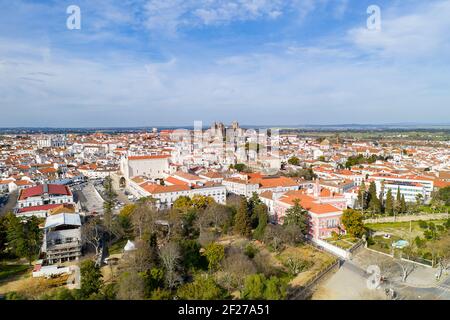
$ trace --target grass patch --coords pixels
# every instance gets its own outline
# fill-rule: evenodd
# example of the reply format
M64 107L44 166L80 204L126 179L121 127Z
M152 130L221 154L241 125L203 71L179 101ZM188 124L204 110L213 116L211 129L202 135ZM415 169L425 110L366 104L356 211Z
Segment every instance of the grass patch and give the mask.
M334 241L333 240L329 241L328 242L345 250L350 249L353 245L353 243L350 243L342 239Z
M389 254L392 254L392 243L402 239L401 238L396 236L390 236L392 237L387 239L382 236L376 236L372 238L368 246L371 249Z
M360 240L356 238L349 235L342 235L337 239L332 237L325 239L324 240L333 245L345 250L347 250L353 247L353 246Z
M123 252L123 248L124 248L128 240L129 239L120 239L112 244L108 249L108 251L110 255L115 254L119 254Z
M335 261L335 257L330 254L321 251L312 246L308 245L302 245L297 247L288 247L280 253L277 257L278 261L286 261L289 257L300 260L305 263L305 268L299 273L290 281L290 285L294 287L301 286L305 284L313 277L319 272L329 265Z
M31 266L19 264L21 265L13 264L10 265L6 264L0 264L0 281L3 281L9 278L24 274L24 273L30 269L30 267Z
M403 239L414 238L417 236L423 237L423 231L425 230L420 227L420 221L413 221L411 222L397 222L379 223L373 224L375 223L365 224L365 226L370 230L376 232L380 232L387 233L392 235ZM426 223L432 222L436 225L442 225L446 220L430 220Z
M450 206L444 206L437 208L433 208L430 206L429 206L423 205L425 206L421 206L419 212L422 213L443 213L450 212Z

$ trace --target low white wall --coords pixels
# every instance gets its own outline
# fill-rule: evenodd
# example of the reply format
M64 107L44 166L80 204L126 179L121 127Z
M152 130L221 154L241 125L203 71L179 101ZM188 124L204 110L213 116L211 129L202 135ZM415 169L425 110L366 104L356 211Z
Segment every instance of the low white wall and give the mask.
M312 239L312 240L315 244L320 246L324 248L326 250L344 259L348 259L351 257L351 253L343 249L333 245L323 240L317 239Z
M33 275L33 277L45 277L67 273L72 273L70 267L62 267L58 268L58 266L44 266L38 271L32 273Z

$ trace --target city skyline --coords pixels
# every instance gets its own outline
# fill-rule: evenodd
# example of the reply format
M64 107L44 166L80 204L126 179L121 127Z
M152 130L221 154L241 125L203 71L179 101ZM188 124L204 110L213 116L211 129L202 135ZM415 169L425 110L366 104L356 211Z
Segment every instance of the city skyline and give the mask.
M449 61L450 43L448 36L450 1L363 1L341 0L307 1L136 1L112 1L40 2L18 1L13 4L1 0L0 25L0 103L3 112L0 127L105 127L184 126L198 120L208 123L218 119L228 123L237 118L241 124L297 126L304 124L332 125L350 123L371 124L410 123L443 123L449 116L450 94L447 89L450 83ZM367 7L374 4L381 8L381 31L367 30ZM77 5L81 10L81 30L69 30L66 26L68 5Z

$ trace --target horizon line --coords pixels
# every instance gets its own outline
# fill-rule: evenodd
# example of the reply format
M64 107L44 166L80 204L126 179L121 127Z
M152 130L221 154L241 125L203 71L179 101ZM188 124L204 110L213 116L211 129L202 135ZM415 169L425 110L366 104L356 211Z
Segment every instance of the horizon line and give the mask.
M263 127L284 128L288 129L292 128L313 127L375 127L379 126L390 127L409 127L432 126L450 126L450 123L431 123L409 122L403 123L376 123L372 124L368 123L346 123L324 124L295 124L290 125L284 124L239 124L240 127ZM125 129L164 128L173 128L178 127L183 128L190 127L194 128L193 124L177 124L173 125L150 125L112 126L10 126L6 127L0 126L0 130L27 129ZM202 127L208 127L217 122L228 126L228 123L223 121L214 121L204 124L202 122Z

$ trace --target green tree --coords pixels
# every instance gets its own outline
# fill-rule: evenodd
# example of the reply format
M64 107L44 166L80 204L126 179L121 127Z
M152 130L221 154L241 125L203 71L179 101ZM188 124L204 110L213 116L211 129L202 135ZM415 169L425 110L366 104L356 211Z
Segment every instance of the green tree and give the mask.
M300 165L300 161L298 157L292 156L294 157L292 157L288 159L288 163L291 165L298 166Z
M257 211L257 207L261 205L264 205L256 192L253 192L252 197L248 200L247 204L247 208L248 212L250 215L251 225L252 229L256 228L257 225L259 220L259 212Z
M8 220L7 215L0 217L0 259L1 259L3 255L6 248L6 245L8 241L7 237L8 231ZM8 214L11 215L11 213Z
M119 216L130 218L135 210L136 210L136 204L126 204L121 210L119 214Z
M192 200L190 197L186 196L180 196L175 200L173 204L173 208L183 212L187 212L192 206Z
M108 176L108 177L105 178L104 183L104 193L105 197L103 205L104 209L104 214L103 216L104 224L108 232L111 233L113 229L113 210L117 196L113 188L113 185L112 178Z
M246 277L244 283L244 287L242 291L241 297L244 299L249 300L259 300L264 299L266 286L265 285L266 279L264 275L262 274L254 274Z
M265 282L264 297L267 300L282 300L286 299L286 297L287 291L286 293L287 286L286 282L277 277L273 276L271 277Z
M381 203L377 196L375 182L371 182L369 188L369 198L370 196L369 205L369 209L374 213L381 213Z
M192 198L192 206L197 209L201 209L203 210L215 203L214 199L212 197L200 195L194 195Z
M401 213L401 196L400 187L398 187L396 197L395 208L395 212L397 213Z
M367 209L366 198L366 186L364 181L363 181L359 189L358 196L358 203L359 207L363 210Z
M103 277L99 267L98 268L93 260L87 260L82 263L80 268L81 282L81 293L84 298L89 298L93 294L98 293L101 288L103 284L102 277Z
M27 297L17 292L13 291L9 292L8 291L5 295L5 300L27 300Z
M247 237L251 236L251 223L250 218L248 212L248 208L247 201L244 196L243 198L242 196L239 208L235 216L235 219L234 228L237 233L243 236Z
M303 237L306 237L309 233L309 215L308 211L301 207L299 200L297 199L292 207L286 210L286 213L284 217L283 226L289 226L293 225L298 227L300 232Z
M170 290L160 289L162 288L158 288L152 292L151 295L150 300L170 300L172 297L172 293Z
M345 229L348 233L349 234L354 237L361 238L365 233L365 229L363 221L363 215L358 211L351 209L346 209L348 210L344 210L341 221Z
M180 250L182 254L182 264L186 270L194 269L195 270L199 269L203 270L207 269L208 262L205 256L200 253L201 245L195 240L184 240L186 239L180 241L179 246L180 244Z
M393 215L394 211L394 199L392 194L392 190L390 189L389 189L386 196L385 211L387 214L392 215Z
M127 235L131 234L132 230L132 216L137 206L134 204L126 204L122 209L117 217L117 221L122 230L124 231L125 235Z
M247 166L246 165L242 163L239 163L234 165L234 169L238 171L239 172L243 172L247 170Z
M46 293L40 297L40 300L75 300L75 297L71 290L68 289L64 287L63 288L59 288L50 293Z
M214 271L218 269L222 260L224 259L225 255L225 250L223 246L219 244L213 242L208 245L205 249L203 255L207 258L208 264L208 268L210 271Z
M447 187L441 188L435 193L434 192L433 199L435 201L442 201L446 206L450 206L450 186L445 186Z
M165 278L164 271L162 268L154 267L150 269L141 274L144 280L144 295L149 298L156 289L165 287L164 286L164 282Z
M401 197L400 206L400 213L407 213L407 205L406 203L404 193Z
M257 239L262 240L263 237L268 223L268 213L267 206L263 204L259 204L254 210L256 213L258 217L258 224L256 228L254 233L254 237Z
M39 220L36 216L21 219L11 214L8 215L7 239L9 244L12 248L13 252L19 257L23 257L27 258L30 265L39 252L42 239L42 234L39 228Z
M226 290L225 290L217 284L211 276L204 274L200 274L195 277L193 282L184 285L180 287L177 291L177 295L180 299L191 300L215 300L224 299L228 297Z

